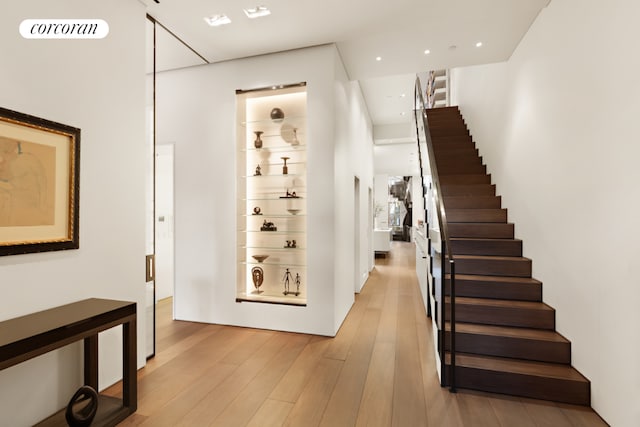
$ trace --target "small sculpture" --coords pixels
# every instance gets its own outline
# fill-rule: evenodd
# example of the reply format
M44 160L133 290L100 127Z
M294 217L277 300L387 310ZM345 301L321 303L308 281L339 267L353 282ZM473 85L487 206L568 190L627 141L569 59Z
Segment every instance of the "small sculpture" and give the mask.
M78 389L68 403L65 413L65 417L68 425L72 427L82 427L89 426L92 422L97 412L98 406L98 395L94 388L87 385L84 385ZM78 409L74 408L77 404Z
M261 263L269 257L269 255L263 254L260 254L256 255L252 255L253 258L260 263Z
M265 220L264 220L263 224L260 229L262 231L277 231L277 228L273 222L269 222Z
M289 268L286 268L286 270L285 274L283 278L284 286L284 290L283 294L286 295L293 293L289 291L290 284L290 280L294 279L293 278L292 275L289 270Z
M260 165L257 165L254 176L259 176L263 175L261 173L261 169Z
M300 293L299 289L301 284L301 279L299 274L297 272L296 274L295 282L296 286L296 291L295 295L298 296Z
M297 246L296 240L286 240L286 246L283 247L285 248L296 248Z
M296 146L300 144L300 143L297 137L297 128L294 128L293 131L294 136L292 141L291 144L292 146Z
M276 107L271 110L270 114L271 120L275 122L279 122L283 120L285 116L285 115L282 109Z
M254 131L254 132L256 135L256 140L255 138L254 145L256 149L258 149L262 148L263 144L263 142L261 139L261 135L265 132L261 131Z
M259 207L254 207L253 211L253 215L262 215L261 210L261 208Z
M264 278L264 272L262 268L256 266L251 269L253 284L256 289L255 293L259 293L263 292L259 289L263 282Z
M283 171L283 175L287 175L288 173L288 171L287 160L291 158L289 157L281 157L281 160L282 158L284 162Z

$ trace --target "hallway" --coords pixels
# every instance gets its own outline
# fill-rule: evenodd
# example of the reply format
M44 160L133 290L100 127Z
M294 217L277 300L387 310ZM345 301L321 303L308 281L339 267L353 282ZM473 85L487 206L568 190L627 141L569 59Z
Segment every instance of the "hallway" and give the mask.
M452 394L440 387L435 369L431 330L426 317L415 273L415 249L412 243L392 242L392 250L386 259L377 259L375 268L335 338L177 321L171 321L171 300L165 300L158 305L157 354L139 373L138 412L119 425L170 426L280 426L514 426L602 426L606 424L589 408L467 391ZM120 383L107 390L106 394L119 394Z

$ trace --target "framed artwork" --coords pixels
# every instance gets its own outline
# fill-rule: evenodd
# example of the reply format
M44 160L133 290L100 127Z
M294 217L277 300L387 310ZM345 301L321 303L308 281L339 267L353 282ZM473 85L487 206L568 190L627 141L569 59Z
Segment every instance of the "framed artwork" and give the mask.
M79 245L79 176L80 154L80 129L10 110L0 107L0 256L71 249L77 249Z

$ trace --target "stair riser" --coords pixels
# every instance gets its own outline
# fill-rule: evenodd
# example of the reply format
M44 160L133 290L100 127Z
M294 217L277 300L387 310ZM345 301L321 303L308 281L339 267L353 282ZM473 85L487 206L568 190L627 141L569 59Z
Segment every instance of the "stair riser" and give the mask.
M455 126L450 127L436 127L430 128L430 133L433 138L444 136L470 137L468 130L459 128Z
M447 220L449 223L456 222L470 222L493 223L507 223L507 213L506 209L450 209L446 211ZM445 190L442 192L446 194Z
M480 369L456 366L456 383L458 387L490 392L572 404L590 406L590 388L589 383L552 378L548 378L529 375L490 371ZM445 369L445 383L449 384L449 369Z
M439 174L442 175L475 174L486 174L486 166L479 163L476 164L455 164L445 165L441 167L437 164Z
M484 184L491 184L491 179L490 175L445 175L441 176L439 180L441 185L461 185Z
M495 196L496 188L495 190L495 185L487 184L472 184L468 185L441 185L442 193L444 197L457 196Z
M436 163L439 172L448 170L452 168L458 168L465 167L463 168L481 166L482 162L481 158L477 157L470 157L462 157L454 159L437 159Z
M467 163L476 162L482 157L478 155L477 151L469 148L456 149L458 150L450 149L445 151L435 150L435 158L438 164L449 163L463 162Z
M497 224L489 223L485 224L463 223L449 223L448 226L450 236L456 238L456 237L465 238L489 238L514 239L514 225L509 223L503 224Z
M451 243L452 252L456 255L477 255L500 256L522 256L522 240L497 240L493 239L466 241L468 240L457 240L453 239ZM447 211L447 219L451 218L450 211Z
M456 295L460 297L467 297L493 299L500 299L539 302L542 302L542 286L539 284L525 284L513 283L491 282L480 282L461 280L456 280ZM445 282L445 294L450 296L450 282L447 278Z
M495 260L489 260L463 259L457 258L455 262L457 274L480 275L515 277L531 277L531 260L526 259L514 258L514 260L505 260L501 259ZM449 263L446 263L446 274L450 273Z
M555 363L570 364L571 360L571 344L568 342L553 342L541 340L527 339L479 334L465 333L460 333L456 332L456 351L468 353L499 357L516 358L528 360ZM450 335L450 331L446 332L445 348L449 352Z
M436 159L439 160L456 159L460 157L476 158L480 157L478 149L470 146L455 150L451 149L445 151L441 151L437 148L434 150Z
M553 330L555 329L555 315L553 310L541 310L504 307L469 305L456 303L456 320L460 322L517 327ZM445 320L449 321L450 313L450 306L447 302L445 310Z
M467 208L474 209L497 209L501 208L501 196L478 196L470 197L450 196L448 197L444 196L444 204L446 209L463 209Z
M457 137L452 139L442 138L433 138L432 141L434 149L436 155L449 153L450 152L461 151L465 151L467 150L472 151L476 148L470 137L468 138L461 137Z

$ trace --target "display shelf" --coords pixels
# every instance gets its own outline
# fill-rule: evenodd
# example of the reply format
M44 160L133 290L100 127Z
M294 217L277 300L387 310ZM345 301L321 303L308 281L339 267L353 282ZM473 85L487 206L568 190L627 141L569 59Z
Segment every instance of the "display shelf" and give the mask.
M306 85L297 85L288 89L242 92L238 92L237 112L238 130L238 174L237 178L238 198L238 280L235 301L307 306L307 245L306 237L307 229L306 180L307 176ZM259 230L264 222L273 223L277 231ZM283 119L273 120L271 113L278 109L285 113ZM261 262L255 261L254 256L268 256ZM295 192L297 197L286 197L288 192ZM262 212L258 216L252 212L257 209ZM295 246L289 248L292 241Z
M306 198L304 197L288 197L275 196L271 197L262 197L247 199L242 199L243 201L250 202L258 202L267 201L274 202L277 200L303 200ZM290 215L294 217L297 215Z
M302 230L281 230L273 231L253 230L239 230L243 233L258 233L268 235L275 235L284 236L294 234L306 235L306 231Z
M306 217L306 214L299 213L295 214L288 213L286 214L275 214L265 213L263 214L258 214L260 215L252 214L243 214L244 217L257 218L255 219L264 218L301 218Z
M290 116L292 115L285 114L285 118L278 120L274 120L268 117L254 120L246 120L240 122L240 126L245 127L265 126L267 128L273 127L274 128L279 125L286 123L292 124L297 123L302 125L306 125L306 115L303 114ZM273 93L273 91L269 91L269 95Z
M260 163L260 167L269 166L273 166L282 167L284 164L284 162L279 161L275 162ZM298 165L303 165L307 162L300 161L298 162L287 162L288 167L289 166ZM244 176L265 176L263 175L254 175L248 174ZM278 175L286 176L290 174L288 174L281 173ZM251 151L247 151L248 154ZM255 150L253 151L257 151L259 150ZM275 174L273 175L277 175L279 174Z
M260 294L245 294L239 293L236 298L236 302L253 302L274 304L283 305L301 306L303 307L307 306L306 299L297 299L294 297L287 297L282 295Z
M293 178L300 177L304 177L307 175L305 174L300 173L292 174L285 174L279 173L281 174L273 174L251 175L246 175L241 177L244 178L254 179L269 178L274 178L272 177L285 178L289 177ZM282 165L282 163L278 164L270 164L270 166ZM292 163L288 163L288 165L293 165ZM303 163L299 163L297 164L301 164Z
M254 261L246 261L241 263L245 265L256 266L274 266L279 267L302 268L306 268L306 264L281 263L275 263L267 261L260 262Z
M302 251L306 250L306 247L302 247L298 246L296 247L292 247L278 246L280 247L272 246L243 246L242 249L263 250L280 251Z
M292 150L299 150L301 151L306 149L306 145L298 144L300 145L286 145L288 146L280 145L271 147L267 146L263 146L262 148L248 147L242 150L248 152L289 152ZM264 136L261 137L264 138Z

